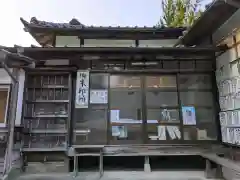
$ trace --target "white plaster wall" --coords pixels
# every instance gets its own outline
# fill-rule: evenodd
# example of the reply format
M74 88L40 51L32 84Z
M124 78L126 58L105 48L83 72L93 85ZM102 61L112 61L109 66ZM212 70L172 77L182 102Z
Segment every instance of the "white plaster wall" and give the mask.
M167 39L165 40L139 40L139 47L150 47L154 48L161 47L172 47L175 43L176 45L177 39Z
M18 97L17 104L16 115L15 124L16 126L20 126L21 124L22 115L23 103L24 90L25 80L25 71L21 69L19 73L19 77L18 82L19 80L18 93Z
M85 39L84 42L84 47L135 47L135 40L119 40L103 39Z
M56 42L55 46L58 47L80 47L80 38L79 40L78 36L56 36Z
M9 75L7 73L3 68L0 68L0 84L11 84L11 79ZM11 69L10 69L11 71L13 70Z

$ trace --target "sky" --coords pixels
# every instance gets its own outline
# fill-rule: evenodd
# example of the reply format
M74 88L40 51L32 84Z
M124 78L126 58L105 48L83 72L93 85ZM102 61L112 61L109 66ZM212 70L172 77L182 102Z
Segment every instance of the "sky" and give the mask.
M23 26L20 21L20 17L24 18L25 20L30 21L31 17L35 17L40 20L55 22L69 22L72 18L76 18L82 23L86 25L109 26L152 26L156 25L160 18L161 14L161 0L0 0L0 21L1 25L0 32L0 45L9 46L13 46L14 44L22 46L29 46L33 44L37 45L37 42L28 33L23 31ZM205 0L203 6L211 1L209 0Z

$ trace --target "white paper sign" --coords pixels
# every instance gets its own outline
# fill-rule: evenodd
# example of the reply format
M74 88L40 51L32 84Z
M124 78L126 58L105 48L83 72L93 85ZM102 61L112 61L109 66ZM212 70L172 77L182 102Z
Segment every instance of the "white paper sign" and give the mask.
M158 126L158 136L159 140L166 140L166 130L165 126Z
M89 71L79 71L77 72L76 89L75 106L75 108L88 108L89 100Z
M182 108L183 124L186 125L196 125L196 116L195 107L191 106L183 106Z
M93 104L107 104L108 102L108 94L107 90L90 90L90 103Z
M234 128L234 133L235 143L238 145L240 145L240 128Z

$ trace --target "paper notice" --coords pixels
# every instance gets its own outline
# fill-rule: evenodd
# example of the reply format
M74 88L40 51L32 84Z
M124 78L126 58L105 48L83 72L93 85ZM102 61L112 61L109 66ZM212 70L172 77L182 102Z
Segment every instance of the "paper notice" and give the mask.
M186 106L182 107L182 108L183 124L186 125L196 125L196 120L195 107L191 106Z
M108 100L108 94L107 90L90 90L90 103L93 104L107 104Z
M198 141L199 140L207 140L207 131L205 130L197 130Z
M234 136L235 140L234 140L237 145L240 145L240 128L234 128Z
M120 111L121 110L111 110L110 113L110 121L113 122L119 121L120 117L119 119Z
M158 126L158 134L159 140L166 140L166 130L165 126Z
M227 113L225 112L221 112L219 113L220 121L221 126L226 126L227 124Z
M221 127L222 141L222 142L227 143L227 128L223 126L224 127Z
M176 139L176 136L174 130L172 126L167 126L167 130L169 135L171 139L172 140Z
M181 139L181 133L178 126L172 126L174 132L178 139Z

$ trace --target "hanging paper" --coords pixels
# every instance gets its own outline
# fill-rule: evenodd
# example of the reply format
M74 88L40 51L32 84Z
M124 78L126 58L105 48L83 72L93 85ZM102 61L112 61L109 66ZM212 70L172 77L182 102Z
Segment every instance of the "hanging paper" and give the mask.
M175 136L174 129L171 127L173 126L167 126L167 130L169 135L171 139L172 140L176 139L176 134Z
M165 126L158 126L158 136L159 140L166 140L166 131Z
M240 145L240 128L234 128L234 133L235 143L238 145Z
M89 100L89 71L79 71L77 72L76 89L75 106L75 108L88 108Z
M111 110L110 113L110 121L113 122L119 122L120 118L119 119L120 114L120 110Z
M196 125L196 116L195 107L191 106L186 106L182 107L182 108L183 124L186 125Z
M108 102L108 94L107 90L90 90L90 103L93 104L107 104Z

